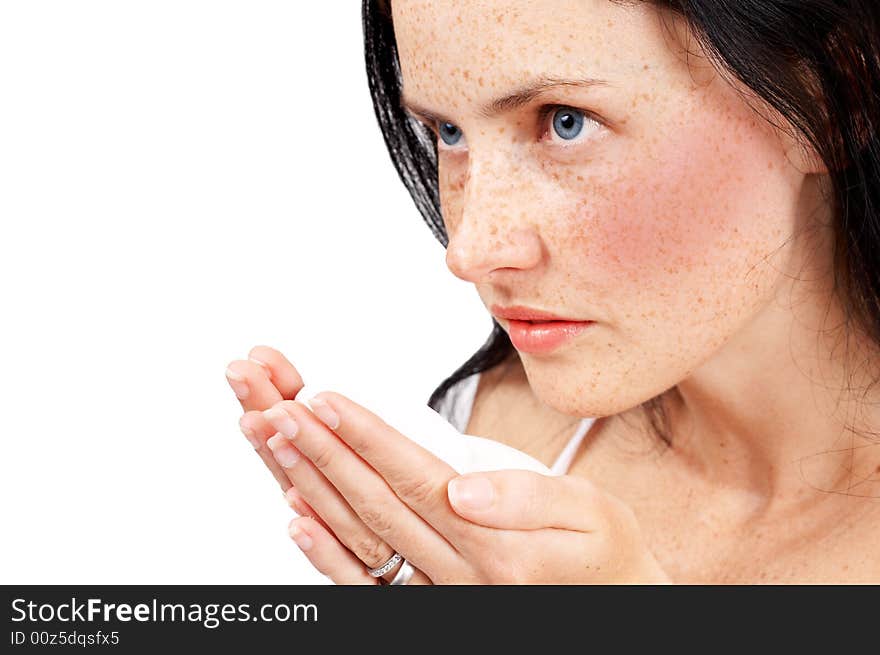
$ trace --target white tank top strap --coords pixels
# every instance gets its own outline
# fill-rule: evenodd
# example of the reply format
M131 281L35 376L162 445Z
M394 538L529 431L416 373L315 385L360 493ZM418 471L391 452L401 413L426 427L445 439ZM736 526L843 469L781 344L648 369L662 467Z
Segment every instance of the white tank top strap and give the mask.
M567 472L582 441L595 421L595 417L585 417L581 421L577 429L556 459L551 468L553 475L562 475Z
M455 383L448 391L439 404L437 411L460 432L464 433L470 418L481 373L475 373ZM581 443L595 421L595 417L585 417L581 421L574 433L562 450L550 468L554 475L561 475L567 472Z

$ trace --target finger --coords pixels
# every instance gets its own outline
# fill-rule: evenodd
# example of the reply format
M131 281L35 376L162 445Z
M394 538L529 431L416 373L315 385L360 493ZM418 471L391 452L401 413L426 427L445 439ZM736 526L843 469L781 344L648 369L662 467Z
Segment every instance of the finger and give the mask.
M282 401L263 413L267 420L294 443L297 450L311 462L340 494L368 528L395 550L404 554L430 577L436 566L449 572L463 566L462 559L448 541L398 498L378 473L371 468L313 415L306 406L298 401ZM287 471L285 458L276 451L276 458ZM445 494L445 480L433 483ZM459 518L449 509L450 513L462 524L473 525ZM316 503L315 498L309 497L310 503ZM279 441L272 444L278 446L283 444Z
M321 392L309 401L318 417L356 453L381 475L397 496L456 546L472 540L475 536L471 526L460 518L451 508L447 499L446 488L448 481L459 474L451 466L420 445L399 432L374 413L342 395L334 392Z
M276 432L273 426L265 420L261 411L255 410L249 410L239 420L239 426L242 432L254 448L255 451L284 491L291 487L291 482L286 474L275 458L266 442Z
M266 409L282 399L281 394L269 378L266 369L252 360L234 360L227 365L226 374L227 381L245 411Z
M265 345L256 345L249 351L248 358L265 367L269 378L273 383L283 399L293 400L304 385L303 379L295 367L280 351ZM264 409L269 406L260 408Z
M335 537L335 533L332 529L308 503L299 492L295 486L291 486L284 494L285 499L290 507L300 516L306 516L311 518L318 522L323 527Z
M397 551L374 533L360 518L340 493L315 466L310 460L301 457L299 452L288 439L279 433L267 442L278 460L285 463L286 474L294 484L297 491L303 498L307 499L320 516L331 533L368 568L375 569L387 563ZM392 580L402 564L398 564L381 576L388 581Z
M388 557L368 559L369 555L360 554L356 545L354 549L340 538L339 534L348 534L343 528L334 529L333 525L341 525L337 518L337 512L332 509L324 510L329 520L325 521L305 500L296 487L292 487L285 494L292 508L302 516L309 516L314 519L352 553L362 565L374 569L387 562L394 552L386 545ZM304 459L293 469L301 473L294 473L297 479L296 485L304 490L305 494L314 497L318 506L325 506L318 500L336 491L339 503L343 504L352 517L365 529L367 528L354 513L345 501L308 459ZM409 584L433 584L424 573L416 569ZM402 564L398 564L381 577L389 583L401 568ZM308 476L321 481L320 486L302 480L302 471L306 471ZM365 552L369 553L375 546L367 545ZM371 537L377 541L381 541L371 532Z
M316 569L335 583L341 585L378 585L380 580L369 575L364 565L333 536L314 520L307 517L299 517L292 520L289 525L290 536Z
M381 579L370 576L361 562L336 539L319 525L311 524L305 517L292 520L289 529L291 536L317 570L329 577L337 584L350 584L379 585ZM421 571L416 569L407 585L429 585L434 583ZM306 534L308 538L303 538L301 534Z
M589 532L598 528L613 508L608 503L606 494L585 478L570 475L550 476L527 470L506 470L466 474L450 480L448 488L449 501L455 511L464 518L484 526L507 529L520 529L557 528L576 531Z
M307 458L302 458L297 450L288 439L279 433L267 442L278 460L283 463L286 474L294 482L297 492L310 503L336 537L361 561L370 568L377 568L386 562L394 554L394 550L366 526L339 492Z

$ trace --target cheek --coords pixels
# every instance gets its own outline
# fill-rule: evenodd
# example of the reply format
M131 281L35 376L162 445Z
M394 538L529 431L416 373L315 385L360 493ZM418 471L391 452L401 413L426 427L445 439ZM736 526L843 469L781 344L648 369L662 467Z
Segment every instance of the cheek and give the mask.
M661 168L629 169L633 175L621 180L604 194L607 202L589 206L582 205L573 217L577 225L590 228L580 232L578 245L591 253L591 257L602 263L602 268L615 278L639 281L648 273L655 273L675 267L691 267L704 259L707 239L713 229L718 230L717 220L704 211L714 203L709 197L710 192L695 185L681 185L677 183L687 172L685 167L667 164Z
M705 286L708 278L729 280L740 275L779 245L792 226L795 197L790 180L784 177L784 153L758 131L718 139L717 125L707 125L704 131L691 130L676 139L658 140L655 151L643 151L643 157L607 169L626 172L626 176L596 174L585 188L593 189L587 199L581 195L569 216L572 254L590 261L589 272L608 285L628 284L642 288L651 287L654 294L682 294L697 286Z

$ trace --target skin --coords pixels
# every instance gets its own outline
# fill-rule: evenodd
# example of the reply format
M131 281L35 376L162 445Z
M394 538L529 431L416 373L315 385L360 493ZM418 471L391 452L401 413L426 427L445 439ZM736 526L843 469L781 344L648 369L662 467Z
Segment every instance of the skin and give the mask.
M827 182L825 167L776 114L753 98L745 87L717 73L680 21L644 3L629 8L601 0L547 0L535 2L394 0L392 9L405 96L461 129L461 140L453 145L438 141L441 205L449 239L446 262L453 274L474 284L485 306L521 304L596 324L551 355L518 354L525 382L516 388L545 407L535 424L580 416L604 417L567 475L589 480L632 511L646 547L676 582L880 581L877 555L880 458L876 444L848 429L876 431L880 425L877 390L864 390L877 374L877 345L845 322L842 303L831 290L832 216L822 192ZM604 86L556 89L515 110L489 118L476 110L537 74L561 78L587 76L608 80ZM638 405L674 387L668 398L674 446L659 455L619 448L622 441L650 443L652 437L638 424ZM581 134L568 141L554 131L551 114L540 123L537 110L549 103L587 112ZM520 433L505 437L500 421L498 438L522 446ZM503 416L499 405L482 411Z
M529 471L499 471L460 476L447 464L384 422L381 418L339 393L322 392L305 404L285 398L263 411L246 410L239 425L259 452L268 446L281 470L294 485L297 492L284 494L297 511L321 516L302 517L290 523L291 535L317 569L339 584L378 584L363 566L378 567L397 550L416 568L410 584L642 583L663 584L671 582L645 544L631 509L584 478L572 476L545 476ZM283 354L260 345L252 350L248 359L231 362L226 376L244 408L262 406L276 397L295 396L302 387L300 376ZM494 491L494 501L482 508L454 496L452 483L470 480L490 485ZM383 577L390 581L400 564Z

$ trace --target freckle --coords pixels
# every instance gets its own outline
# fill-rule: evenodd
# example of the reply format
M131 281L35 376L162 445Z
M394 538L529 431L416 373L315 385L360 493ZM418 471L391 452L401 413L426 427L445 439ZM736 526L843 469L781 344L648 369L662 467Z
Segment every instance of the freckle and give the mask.
M500 134L504 133L505 129L503 126L501 127L499 127L498 132Z
M483 87L484 85L484 81L482 77L479 77L478 79L478 83L480 87Z

